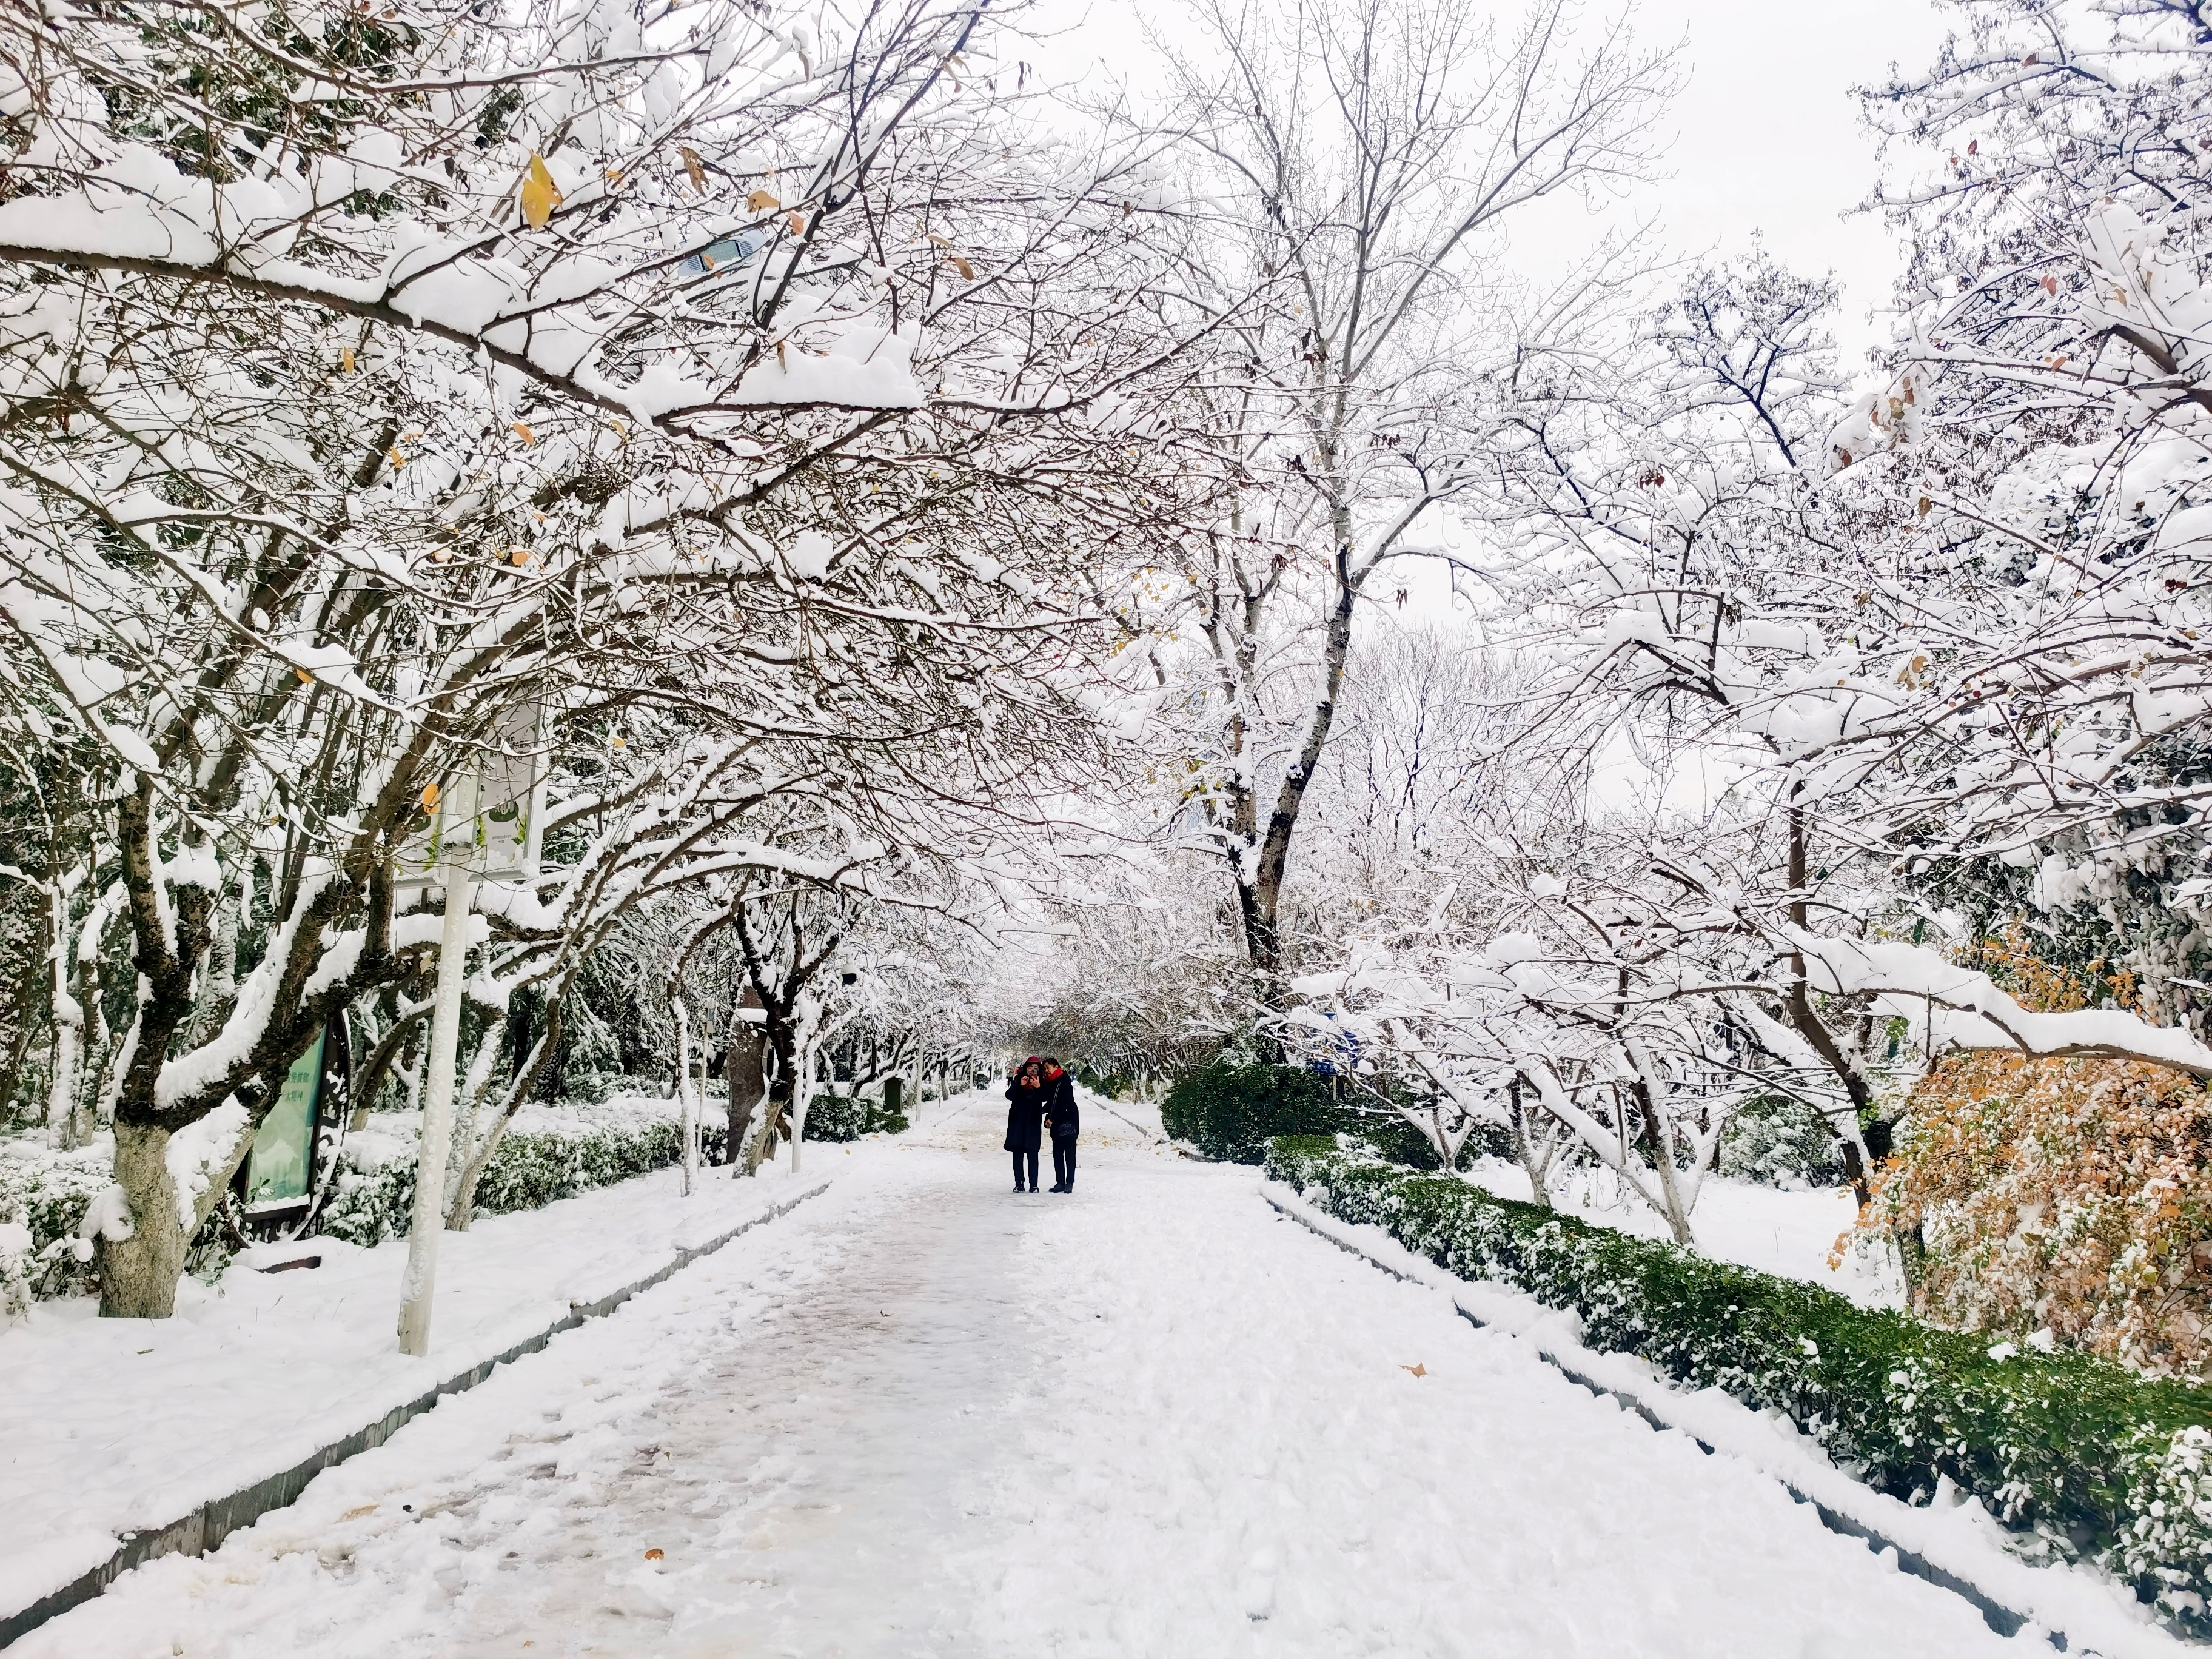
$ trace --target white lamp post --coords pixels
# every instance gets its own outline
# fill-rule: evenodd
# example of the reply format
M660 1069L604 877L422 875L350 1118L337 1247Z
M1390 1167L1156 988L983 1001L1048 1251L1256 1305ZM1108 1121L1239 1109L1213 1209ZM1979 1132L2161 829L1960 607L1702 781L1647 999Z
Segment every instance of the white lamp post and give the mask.
M475 851L476 787L472 779L457 782L437 803L442 833L438 861L446 900L407 1262L398 1316L399 1351L418 1358L428 1352L439 1242L444 1225L444 1191L453 1126L456 1062L465 974L469 921L476 885L470 865Z

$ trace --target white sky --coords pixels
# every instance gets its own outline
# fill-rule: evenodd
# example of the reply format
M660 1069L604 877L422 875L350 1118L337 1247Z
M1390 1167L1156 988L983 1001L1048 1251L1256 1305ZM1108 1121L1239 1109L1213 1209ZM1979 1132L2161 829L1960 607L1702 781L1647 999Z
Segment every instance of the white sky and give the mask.
M1835 274L1843 289L1837 332L1846 373L1856 376L1865 351L1889 336L1885 311L1902 260L1879 218L1850 211L1869 194L1880 166L1874 140L1862 128L1852 87L1886 82L1893 64L1911 74L1931 64L1951 25L1938 0L1858 0L1852 5L1803 4L1793 0L1634 0L1635 37L1649 46L1683 44L1687 82L1659 127L1668 138L1657 179L1595 211L1569 198L1542 204L1510 231L1516 263L1538 276L1565 267L1611 222L1626 228L1648 222L1657 255L1727 257L1746 250L1757 232L1775 257L1802 275ZM1179 13L1176 0L1038 0L1030 21L1055 33L1039 50L1024 52L1052 81L1083 82L1100 92L1116 81L1144 94L1160 85L1138 18L1170 31ZM1407 586L1407 619L1440 620L1450 611L1443 568L1410 561L1378 584L1378 598ZM1591 0L1585 15L1604 16L1603 0ZM1468 532L1454 525L1443 532L1454 542ZM1505 14L1518 0L1499 0Z
M1859 0L1849 6L1796 3L1794 0L1635 0L1632 24L1638 40L1654 46L1685 42L1689 82L1661 126L1672 134L1662 179L1605 210L1631 223L1651 217L1662 246L1679 254L1736 253L1759 231L1776 257L1808 276L1833 269L1844 288L1839 337L1850 362L1887 331L1866 313L1886 302L1899 263L1885 228L1871 216L1843 216L1866 195L1877 173L1874 143L1859 128L1853 85L1881 82L1893 63L1911 72L1930 63L1948 27L1935 0ZM1174 0L1040 0L1030 20L1057 33L1033 58L1054 80L1157 88L1138 16L1171 30L1178 12ZM1600 228L1578 204L1563 203L1522 223L1513 239L1532 270L1570 258ZM1609 8L1593 2L1585 15L1601 17Z

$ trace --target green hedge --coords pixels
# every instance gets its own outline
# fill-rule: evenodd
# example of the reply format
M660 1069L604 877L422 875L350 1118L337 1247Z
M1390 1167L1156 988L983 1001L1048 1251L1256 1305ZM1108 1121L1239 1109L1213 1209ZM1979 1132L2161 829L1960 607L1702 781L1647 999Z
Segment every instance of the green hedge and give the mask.
M1589 1347L1635 1353L1690 1385L1720 1388L1755 1408L1784 1412L1851 1474L1908 1501L1925 1501L1945 1475L2026 1538L2022 1553L2095 1560L2194 1635L2212 1630L2212 1390L2145 1376L2105 1359L2067 1351L1992 1358L1988 1338L1943 1330L1900 1313L1865 1310L1817 1286L1705 1258L1681 1249L1492 1195L1456 1178L1411 1175L1345 1150L1332 1138L1282 1137L1269 1146L1266 1171L1339 1219L1382 1226L1407 1247L1464 1279L1503 1282L1582 1317Z
M1433 1170L1439 1164L1428 1140L1395 1112L1376 1103L1340 1103L1328 1080L1300 1066L1242 1065L1218 1061L1176 1081L1162 1103L1162 1124L1171 1139L1190 1143L1210 1158L1257 1165L1264 1162L1269 1140L1282 1136L1351 1134L1373 1146L1379 1155L1394 1163Z
M56 1247L59 1241L72 1240L78 1224L93 1200L113 1181L108 1160L76 1154L44 1153L40 1157L0 1156L0 1222L19 1214L32 1234L31 1260L26 1266L33 1294L40 1299L87 1292L92 1285L92 1253L89 1245Z
M489 1160L478 1186L476 1214L495 1214L537 1208L588 1189L608 1186L678 1161L682 1153L680 1124L673 1116L599 1122L578 1130L514 1131L505 1136ZM368 1248L408 1233L415 1186L415 1161L410 1152L372 1169L343 1168L313 1231ZM725 1129L710 1120L702 1126L702 1161L716 1157Z
M803 1136L805 1140L838 1143L854 1142L865 1134L878 1133L902 1133L909 1126L904 1112L888 1112L879 1098L868 1096L854 1097L825 1092L817 1093L810 1102Z

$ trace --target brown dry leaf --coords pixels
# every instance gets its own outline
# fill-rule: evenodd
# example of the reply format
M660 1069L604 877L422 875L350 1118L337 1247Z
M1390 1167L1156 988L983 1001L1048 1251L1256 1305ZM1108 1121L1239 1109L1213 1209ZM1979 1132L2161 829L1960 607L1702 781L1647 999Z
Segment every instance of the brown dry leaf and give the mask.
M2047 295L2055 296L2057 292L2058 283L2055 276L2047 275L2042 278L2039 285Z
M805 219L799 212L793 210L788 214L787 221L787 228L793 237L802 237L807 233Z
M404 467L407 459L399 450L395 447L388 452L388 459L395 470Z
M520 205L526 221L532 228L542 228L549 222L555 208L562 199L562 193L541 156L532 152L521 189Z
M933 233L928 235L928 240L936 245L950 250L953 245L945 238Z
M705 172L700 158L695 150L688 145L678 145L679 154L694 191L703 196L707 193L708 187Z
M645 1553L645 1560L658 1560L665 1559L663 1550L656 1547L649 1549Z
M357 1506L346 1511L342 1515L341 1519L346 1521L360 1518L374 1512L379 1506L374 1503Z
M511 562L518 568L529 564L531 556L526 549L516 548L511 550Z
M972 264L964 258L957 255L952 258L951 263L963 280L974 281L975 272Z
M535 439L533 431L526 423L518 421L512 423L512 428L526 445L534 445Z
M768 191L757 189L748 196L746 202L747 210L754 212L779 210L781 206L781 201Z
M1931 510L1932 505L1931 498L1922 495L1917 500L1917 507L1919 516L1924 516Z
M1418 1362L1411 1365L1401 1364L1400 1369L1407 1370L1410 1374L1417 1377L1426 1376L1425 1364Z

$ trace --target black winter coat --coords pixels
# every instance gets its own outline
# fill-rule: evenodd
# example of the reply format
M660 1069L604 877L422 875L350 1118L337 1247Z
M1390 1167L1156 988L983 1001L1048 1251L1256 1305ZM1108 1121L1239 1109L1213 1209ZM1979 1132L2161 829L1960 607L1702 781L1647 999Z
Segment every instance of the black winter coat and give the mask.
M1004 1149L1011 1152L1035 1152L1040 1150L1045 1091L1035 1087L1025 1087L1018 1082L1010 1085L1006 1092L1010 1103L1008 1127Z
M1055 1142L1075 1139L1079 1133L1079 1114L1072 1079L1065 1072L1058 1078L1047 1082L1042 1097L1044 1114L1049 1120L1051 1137Z

